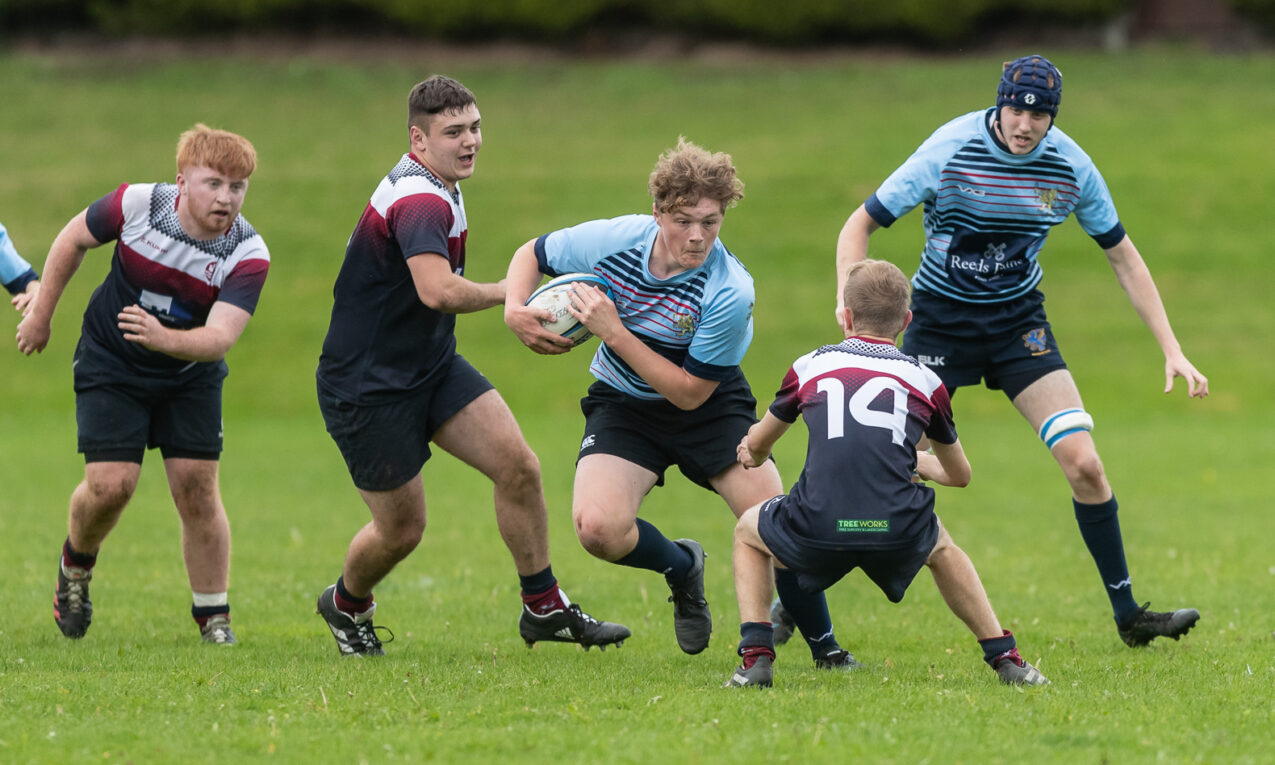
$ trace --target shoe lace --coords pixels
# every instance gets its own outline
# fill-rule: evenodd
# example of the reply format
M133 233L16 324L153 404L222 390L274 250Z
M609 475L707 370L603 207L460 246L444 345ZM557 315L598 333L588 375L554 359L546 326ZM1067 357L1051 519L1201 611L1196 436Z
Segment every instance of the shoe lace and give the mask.
M594 625L599 624L599 621L590 615L582 611L579 605L575 604L571 604L567 609L573 621L583 626Z
M350 642L366 649L381 647L382 643L393 642L395 635L387 626L375 625L370 622L355 623L356 640ZM389 635L388 639L383 640L379 637L378 632L383 632Z
M82 611L84 601L86 598L86 589L84 583L78 580L68 579L66 589L64 595L64 600L67 605L69 612L78 613Z

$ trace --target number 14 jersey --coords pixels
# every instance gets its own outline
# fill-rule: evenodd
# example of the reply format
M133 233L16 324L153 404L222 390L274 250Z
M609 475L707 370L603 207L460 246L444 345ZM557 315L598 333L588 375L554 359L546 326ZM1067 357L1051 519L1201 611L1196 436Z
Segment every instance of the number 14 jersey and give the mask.
M836 345L824 346L799 358L790 368L769 410L778 419L791 423L801 414L810 432L805 465L786 502L789 530L816 548L890 549L907 545L930 527L934 490L911 479L916 465L916 446L923 434L938 443L951 444L957 440L949 395L937 375L890 343L851 338Z

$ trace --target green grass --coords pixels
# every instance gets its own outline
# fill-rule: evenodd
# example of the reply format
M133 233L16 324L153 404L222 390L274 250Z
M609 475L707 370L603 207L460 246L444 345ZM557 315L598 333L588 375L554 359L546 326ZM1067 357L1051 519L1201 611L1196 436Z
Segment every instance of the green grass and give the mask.
M748 195L728 216L722 237L757 277L756 341L744 366L764 406L792 358L834 337L832 247L844 218L940 121L989 102L1002 52L955 58L687 61L328 63L315 58L136 61L28 54L0 57L0 215L23 253L38 265L63 222L119 182L170 179L176 134L198 120L247 134L262 155L244 211L272 247L272 272L256 317L229 359L222 486L234 529L232 604L240 647L210 651L195 641L177 526L157 456L149 454L138 493L103 550L93 587L95 623L84 641L65 641L51 622L49 604L68 496L83 469L75 448L69 365L83 305L108 268L109 249L91 252L58 311L51 348L34 359L0 347L0 561L5 619L0 626L0 762L340 761L713 762L1268 761L1275 693L1275 569L1269 475L1275 449L1263 430L1275 414L1268 206L1275 194L1268 126L1275 117L1275 60L1156 49L1121 55L1057 54L1069 86L1060 121L1102 167L1125 223L1153 269L1181 342L1215 391L1205 402L1161 394L1162 358L1093 244L1070 222L1055 233L1043 258L1050 315L1097 426L1095 433L1117 496L1137 595L1162 608L1195 604L1205 617L1188 638L1133 652L1118 642L1097 575L1074 526L1066 486L1044 449L998 393L964 389L956 399L958 426L976 472L970 489L940 493L943 519L976 563L1000 616L1055 684L1034 693L1000 687L923 573L899 607L855 574L828 593L840 638L868 666L849 676L816 674L800 646L781 648L776 689L738 694L718 688L734 661L736 611L730 579L731 522L723 505L676 474L647 500L643 515L672 534L703 540L717 633L703 656L677 651L661 578L593 561L576 543L569 524L570 487L589 354L537 358L517 344L495 311L460 318L460 349L501 388L544 466L556 574L588 611L634 628L625 647L603 653L544 643L527 652L516 633L517 581L491 514L490 486L442 453L424 471L431 518L424 543L377 590L379 620L398 634L383 661L341 661L312 606L366 515L317 414L312 379L344 243L372 188L405 147L402 103L411 84L435 70L457 75L479 94L486 140L477 176L465 185L471 227L469 276L494 281L519 243L578 220L649 210L644 181L657 154L680 135L735 155ZM920 248L918 214L873 238L873 254L912 269ZM777 450L786 481L795 479L805 444L796 431Z

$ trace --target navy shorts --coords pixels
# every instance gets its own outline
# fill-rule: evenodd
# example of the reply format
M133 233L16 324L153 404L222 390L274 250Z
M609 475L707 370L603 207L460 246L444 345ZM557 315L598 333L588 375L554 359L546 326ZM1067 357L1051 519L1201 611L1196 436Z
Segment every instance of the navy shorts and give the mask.
M655 473L657 486L663 485L665 469L675 464L689 480L712 491L710 480L737 462L736 447L756 420L756 401L742 373L720 385L703 405L691 411L682 410L666 400L649 401L634 398L600 382L593 383L580 405L586 419L583 441L577 459L592 454L606 454L619 457Z
M911 540L905 540L888 549L856 547L817 547L790 532L786 520L786 504L792 500L788 495L780 495L764 502L759 510L758 529L760 537L778 561L797 575L799 587L808 592L821 592L834 584L856 568L860 568L878 586L891 602L899 602L936 545L939 532L938 517L931 512L930 522L925 532Z
M1067 368L1045 314L1043 294L1038 289L1011 301L988 304L969 304L917 290L912 295L913 320L903 335L902 350L928 366L940 377L949 391L985 380L987 388L1003 390L1011 400L1032 383L1050 372Z
M365 405L353 404L318 386L318 400L327 430L339 448L356 487L366 491L388 491L400 487L416 476L431 456L429 442L439 427L482 394L494 387L482 374L458 354L454 354L444 370L434 377L435 383L407 391L403 398L383 404Z
M159 448L165 458L218 459L223 447L222 414L222 383L228 372L225 362L193 362L174 371L140 372L94 344L81 339L75 351L73 370L76 410L78 451L84 454L86 462L116 461L141 463L146 448Z

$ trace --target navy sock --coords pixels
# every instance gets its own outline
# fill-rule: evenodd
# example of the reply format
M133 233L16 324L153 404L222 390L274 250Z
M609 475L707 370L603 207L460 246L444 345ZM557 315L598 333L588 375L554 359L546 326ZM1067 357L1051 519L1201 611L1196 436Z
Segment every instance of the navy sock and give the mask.
M90 570L94 567L97 556L96 554L87 554L78 552L73 549L68 537L65 541L62 552L63 563L68 567L80 568Z
M997 660L1013 652L1016 657L1016 641L1011 632L1004 629L1002 637L982 639L978 641L984 653L984 659L987 664L994 668Z
M639 518L635 520L639 533L638 543L632 551L614 562L620 565L651 570L663 574L671 581L677 582L684 581L689 574L694 564L694 559L687 549L668 539L653 525Z
M364 597L353 596L346 588L342 576L337 579L334 601L338 609L348 614L359 614L365 612L373 604L373 597L371 593Z
M1130 576L1126 562L1118 518L1118 505L1114 496L1107 501L1099 504L1086 504L1073 500L1075 515L1082 537L1099 571L1117 623L1123 625L1136 615L1138 608L1132 593Z
M740 626L741 641L738 647L742 650L749 647L767 649L774 658L774 628L770 622L743 622Z
M192 605L191 612L192 616L201 628L204 627L209 618L215 615L222 614L228 615L230 611L229 605L207 606L199 607Z
M797 574L791 570L775 568L776 589L784 607L793 618L810 649L813 657L817 659L828 651L839 647L835 638L824 592L810 593L799 587Z
M521 590L521 596L524 603L532 613L542 615L555 611L566 609L568 605L558 586L550 565L540 572L529 576L519 575Z

